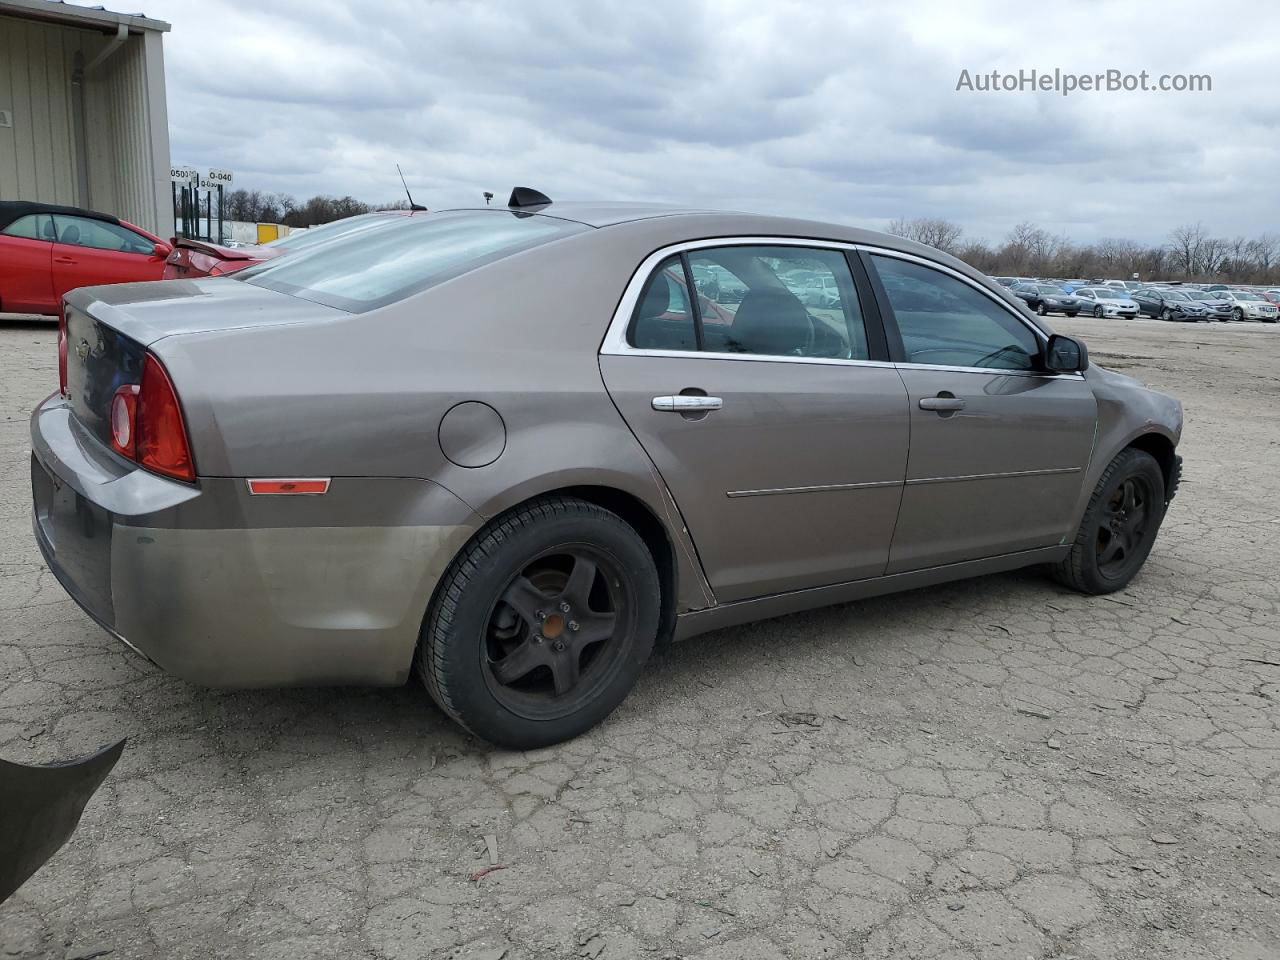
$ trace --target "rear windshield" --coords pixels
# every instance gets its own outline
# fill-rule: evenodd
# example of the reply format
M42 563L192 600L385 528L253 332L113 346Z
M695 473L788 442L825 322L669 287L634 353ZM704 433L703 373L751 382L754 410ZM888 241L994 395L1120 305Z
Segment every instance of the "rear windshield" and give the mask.
M307 229L297 229L264 245L270 247L281 247L290 252L308 247L314 244L338 238L345 234L383 225L394 220L399 214L370 213L352 217Z
M352 312L363 312L393 303L476 268L540 245L591 229L583 224L549 217L495 210L446 212L410 217L379 229L355 232L240 272L234 277L255 285Z

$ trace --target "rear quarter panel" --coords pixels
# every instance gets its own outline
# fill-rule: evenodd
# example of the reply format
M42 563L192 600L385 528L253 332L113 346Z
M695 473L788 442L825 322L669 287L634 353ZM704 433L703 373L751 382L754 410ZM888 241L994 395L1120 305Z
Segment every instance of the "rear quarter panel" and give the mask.
M694 609L711 603L680 517L648 458L619 415L602 383L597 351L622 290L645 252L606 256L589 244L573 255L541 248L457 278L393 306L353 316L317 307L315 319L299 324L164 337L151 345L170 372L181 394L200 476L412 477L434 480L487 519L540 493L576 486L600 486L623 491L641 501L666 529L680 564L680 609ZM463 401L482 401L500 414L506 444L496 461L483 467L458 466L443 454L438 434L444 413Z

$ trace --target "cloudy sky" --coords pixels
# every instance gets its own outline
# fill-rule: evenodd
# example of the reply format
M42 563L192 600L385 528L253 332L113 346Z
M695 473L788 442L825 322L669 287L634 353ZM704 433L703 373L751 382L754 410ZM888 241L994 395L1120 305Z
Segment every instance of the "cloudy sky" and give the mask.
M433 207L477 200L486 188L502 197L514 182L537 187L555 198L655 200L810 216L877 227L896 216L939 216L960 222L969 234L995 240L1021 219L1085 240L1111 236L1160 241L1174 225L1199 220L1220 236L1280 231L1280 5L1268 2L976 2L896 0L892 3L623 0L428 2L421 0L200 0L119 0L109 8L137 7L174 25L165 42L173 161L233 168L238 185L301 195L328 193L378 201L401 195L393 164L401 162L417 200ZM1042 71L1210 74L1212 92L957 92L960 73Z

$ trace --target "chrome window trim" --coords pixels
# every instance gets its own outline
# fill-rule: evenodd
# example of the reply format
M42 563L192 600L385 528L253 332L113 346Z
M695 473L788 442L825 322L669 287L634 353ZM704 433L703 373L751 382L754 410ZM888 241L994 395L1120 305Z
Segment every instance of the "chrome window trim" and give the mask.
M986 368L834 358L773 356L769 355L649 349L634 347L626 341L626 331L645 282L656 267L670 256L700 249L734 246L794 246L891 256L934 269L970 285L1025 326L1044 344L1049 337L1037 326L971 278L943 264L911 254L866 244L788 237L736 236L678 242L661 247L647 256L633 273L615 310L598 352L603 356L630 356L791 363L902 369L913 369L1030 377L1045 379L1083 379L1082 373L1050 373L1039 371L996 368Z

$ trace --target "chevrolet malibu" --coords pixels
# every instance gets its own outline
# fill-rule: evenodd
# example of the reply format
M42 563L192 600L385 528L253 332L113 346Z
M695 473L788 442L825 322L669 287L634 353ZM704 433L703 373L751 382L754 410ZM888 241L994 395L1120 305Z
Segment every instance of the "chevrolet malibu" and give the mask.
M1179 480L1180 403L1089 362L1084 345L1032 318L1007 292L952 256L901 238L825 223L625 204L556 203L521 187L506 207L431 212L221 277L82 289L66 297L59 341L61 386L31 416L35 536L51 569L72 597L108 631L165 670L201 684L234 687L310 684L403 684L415 671L443 710L476 735L512 748L550 744L577 735L610 714L632 687L655 643L785 613L1020 567L1043 566L1068 587L1092 595L1122 589L1144 564ZM784 280L806 270L835 292L822 311L806 306ZM712 310L693 278L716 272L744 291Z

